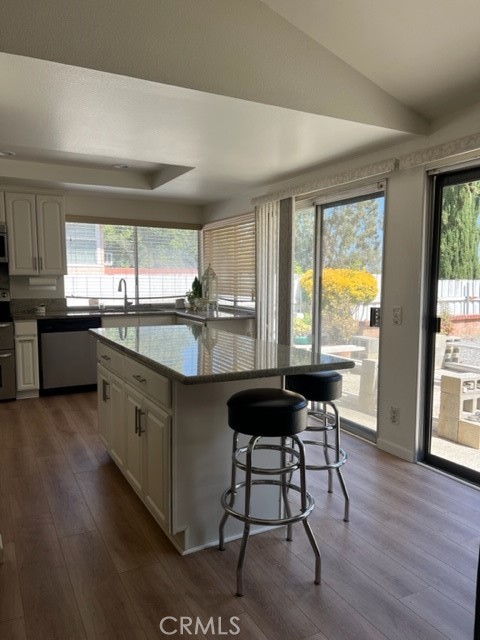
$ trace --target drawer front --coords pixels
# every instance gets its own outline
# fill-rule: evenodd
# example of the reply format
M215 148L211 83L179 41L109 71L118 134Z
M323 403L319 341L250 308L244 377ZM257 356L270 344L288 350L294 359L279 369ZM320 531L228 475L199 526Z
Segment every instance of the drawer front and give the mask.
M97 341L97 361L110 370L120 376L123 376L125 358L120 352L104 344L100 341Z
M37 321L35 320L33 321L15 321L14 326L15 324L15 336L37 336Z
M160 404L169 409L171 406L171 384L169 379L130 358L125 358L125 380L131 385L152 398L155 402Z
M115 328L134 327L138 327L138 318L134 316L116 316L112 317L108 316L107 317L103 316L101 323L103 328Z
M171 325L175 323L175 315L140 315L138 319L139 326L144 326L151 325L149 326Z

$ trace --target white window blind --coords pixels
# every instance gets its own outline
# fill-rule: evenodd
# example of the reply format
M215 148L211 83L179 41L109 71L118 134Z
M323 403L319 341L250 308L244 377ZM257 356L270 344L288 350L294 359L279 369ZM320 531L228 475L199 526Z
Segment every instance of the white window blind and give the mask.
M278 339L279 263L280 259L279 242L280 218L280 201L263 204L256 207L257 241L258 246L257 261L258 287L258 301L256 309L257 335L261 340L274 342Z
M204 270L210 264L218 278L218 293L220 302L240 306L253 307L255 303L255 218L253 213L237 217L229 221L224 221L207 225L203 229L203 266Z

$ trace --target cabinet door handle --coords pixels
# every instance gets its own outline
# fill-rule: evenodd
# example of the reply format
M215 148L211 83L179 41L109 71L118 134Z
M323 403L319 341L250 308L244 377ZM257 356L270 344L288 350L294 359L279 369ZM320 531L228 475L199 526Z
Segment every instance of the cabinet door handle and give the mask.
M139 410L137 406L135 406L135 434L138 434L139 428L139 416L138 414Z
M4 359L12 357L12 354L10 353L6 354L2 354L0 355L0 359Z
M10 324L8 323L4 323L6 324L0 324L0 328L6 328L10 326Z
M103 380L103 387L102 394L104 403L105 402L109 400L110 400L109 390L110 384L105 380Z
M132 373L132 377L136 380L141 383L145 383L147 379L138 374L133 375Z
M37 271L37 259L35 255L33 258L33 270L36 271Z
M41 257L39 257L39 270L42 271L43 269L43 258Z
M138 409L138 436L141 437L141 434L145 432L145 429L142 429L141 420L142 416L145 415L145 411L144 413L141 409Z
M107 355L101 355L101 358L106 361L110 361L112 359Z

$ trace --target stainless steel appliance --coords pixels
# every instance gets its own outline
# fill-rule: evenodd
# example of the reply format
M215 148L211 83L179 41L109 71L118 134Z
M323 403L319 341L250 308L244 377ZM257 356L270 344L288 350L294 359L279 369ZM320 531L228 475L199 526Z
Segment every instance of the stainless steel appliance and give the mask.
M0 292L0 401L11 400L16 398L16 379L15 366L14 333L14 327L10 312L9 296L8 291L2 289Z
M91 389L96 386L96 341L87 331L91 328L97 328L101 326L101 319L97 317L66 317L68 318L38 319L40 374L40 391L41 395Z
M6 263L8 260L8 252L7 239L6 228L5 224L0 224L0 263Z

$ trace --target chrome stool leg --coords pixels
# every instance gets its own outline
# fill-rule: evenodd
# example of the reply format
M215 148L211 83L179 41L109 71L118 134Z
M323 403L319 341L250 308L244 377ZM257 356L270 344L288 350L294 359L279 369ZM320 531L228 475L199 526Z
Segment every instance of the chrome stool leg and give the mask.
M339 412L334 402L329 403L335 415L335 422L336 426L335 433L335 459L337 463L345 457L345 462L347 457L341 448L340 443L340 430L341 426ZM349 522L349 512L350 500L348 491L342 474L341 465L337 465L336 469L341 488L345 499L344 514L344 521Z
M306 433L322 432L322 441L303 439L304 445L311 445L322 446L325 460L325 465L315 464L307 464L307 470L328 470L328 492L333 493L333 471L336 471L344 498L344 521L349 522L349 516L350 498L342 472L341 468L346 462L348 457L345 451L340 447L340 430L341 426L339 413L335 403L330 401L321 403L322 409L317 411L313 410L309 411L309 415L321 422L321 426L317 427L313 426L307 426ZM335 443L331 445L328 439L328 433L333 430L335 433ZM334 461L331 459L330 454L332 450L335 455ZM334 415L328 413L328 406Z
M252 437L248 445L246 456L245 498L244 507L244 515L245 519L244 530L237 567L237 583L236 596L243 596L243 568L246 550L249 538L250 530L250 523L248 519L250 518L251 495L252 477L252 457L253 451L257 443L260 438L258 437Z
M238 432L234 432L233 436L232 457L231 477L230 490L231 488L229 506L232 507L234 506L236 494L236 474L235 453L237 449L238 445ZM225 511L220 523L219 528L219 550L225 550L224 537L224 528L229 516L229 513Z
M301 504L302 512L307 510L307 491L306 470L305 451L304 444L298 436L292 436L299 448L300 462L300 477L301 499ZM307 535L315 555L315 584L321 584L321 556L319 548L309 522L307 518L303 519L303 524Z
M288 497L288 483L291 482L291 478L293 474L293 470L289 475L288 482L286 474L282 474L282 493L284 504L285 513L287 518L291 518L292 514ZM284 469L287 465L286 454L286 445L287 438L283 436L282 441L281 465ZM287 524L287 533L286 537L287 541L293 541L293 530L292 523Z

